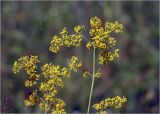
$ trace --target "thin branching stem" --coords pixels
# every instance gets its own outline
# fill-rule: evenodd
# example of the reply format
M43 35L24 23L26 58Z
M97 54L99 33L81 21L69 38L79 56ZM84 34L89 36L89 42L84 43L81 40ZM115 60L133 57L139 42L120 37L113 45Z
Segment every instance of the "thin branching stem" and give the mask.
M45 105L44 114L46 114L46 104L43 98L41 98L41 99Z
M90 110L90 108L92 97L93 90L95 77L95 54L96 48L94 46L93 55L93 68L92 81L91 86L89 99L88 106L87 114L89 114Z
M88 38L84 37L83 38L88 42L90 42L90 40Z

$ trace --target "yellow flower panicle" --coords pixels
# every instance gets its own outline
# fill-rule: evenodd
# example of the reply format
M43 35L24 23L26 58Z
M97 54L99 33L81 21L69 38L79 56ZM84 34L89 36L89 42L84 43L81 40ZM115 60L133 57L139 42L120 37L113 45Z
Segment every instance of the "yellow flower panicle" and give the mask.
M93 76L89 73L89 72L82 68L82 61L79 60L77 56L72 56L72 57L69 63L68 67L62 67L62 68L58 65L53 64L49 63L42 65L40 74L37 73L37 68L36 64L40 62L37 56L29 55L31 56L25 56L20 58L16 61L14 62L13 67L13 72L16 73L20 72L21 68L25 70L28 76L28 78L25 82L25 87L30 87L36 84L39 79L40 82L37 89L32 91L31 95L24 101L25 106L29 107L37 104L42 109L46 112L50 112L53 114L66 114L64 107L65 106L65 102L61 99L56 97L58 93L58 87L62 88L64 87L64 83L63 78L70 78L71 74L71 71L77 72L80 68L83 72L83 77ZM117 42L116 39L110 36L111 33L117 33L122 32L123 26L118 21L112 22L114 23L106 22L104 28L102 25L102 21L97 17L92 17L90 20L91 29L90 27L89 33L91 37L91 41L87 41L89 42L85 45L89 50L92 46L93 47L100 51L99 56L99 64L103 65L116 59L119 57L119 49L113 49ZM73 34L69 34L69 33L66 27L57 35L53 36L52 41L51 39L49 50L54 53L57 53L60 49L64 45L68 47L75 46L80 46L80 44L83 38L83 34L84 26L79 26L79 25L74 27ZM106 109L104 108L110 107L119 108L128 100L124 97L122 98L118 96L113 98L108 98L98 103L93 105L93 108L99 111L100 114L104 114L107 112L102 110ZM99 69L95 74L94 76L98 78L101 78L101 73Z
M55 107L56 111L62 112L65 113L65 110L63 109L64 105L64 101L62 100L58 100L56 97L57 92L58 94L57 87L64 87L64 83L62 79L62 77L66 77L69 78L70 76L70 70L64 67L62 68L61 69L59 65L55 65L51 63L47 64L44 64L41 68L42 73L40 74L42 75L41 78L44 78L42 82L39 84L39 88L38 90L34 90L30 96L29 94L29 98L24 101L25 106L29 107L38 104L40 108L46 111L47 112ZM28 87L32 86L38 82L35 81L39 80L40 76L40 75L37 74L36 70L37 66L35 64L39 62L38 57L36 56L32 56L26 56L22 57L16 61L15 62L13 65L13 72L16 73L20 71L21 69L25 69L28 75L29 79L25 81L25 86ZM39 95L37 93L38 91L41 95L39 98ZM59 107L59 108L56 107L60 106ZM54 101L54 105L53 103Z
M60 48L62 45L66 45L68 47L75 46L79 46L81 42L83 37L82 32L84 30L84 26L78 26L80 25L76 26L75 25L74 31L75 32L71 35L68 34L68 31L66 27L60 32L61 37L59 37L56 35L54 36L50 43L50 45L49 50L53 52L53 53L57 53L60 49Z
M26 73L27 71L28 77L29 79L25 82L25 86L28 87L35 85L37 82L35 81L38 81L40 76L38 76L40 75L36 73L36 67L37 69L36 63L39 63L39 60L37 56L29 55L31 56L25 56L20 58L16 61L14 62L13 67L13 71L15 74L19 72L20 72L21 69L25 69Z
M69 67L71 71L77 72L79 68L80 69L82 66L82 61L79 61L78 57L74 56L73 55L70 61L69 66Z
M115 38L111 37L110 35L113 31L113 33L117 33L122 32L123 28L123 25L121 24L117 21L113 22L114 23L108 22L106 22L104 28L102 25L102 21L97 17L92 17L90 20L90 24L91 26L90 31L89 33L92 38L91 41L86 44L86 47L89 49L94 46L95 47L100 50L100 53L103 53L99 55L99 64L103 65L109 63L107 62L112 61L117 58L118 58L118 52L119 51L115 50L115 53L113 53L109 50L113 50L112 48L116 45L116 41L117 42Z
M59 86L63 87L64 85L63 80L62 82L61 78L55 78L47 80L46 81L45 83L43 82L40 84L39 91L44 94L42 95L43 101L42 99L40 103L39 102L39 107L47 112L50 110L54 109L58 104L58 102L56 102L56 95L58 92L56 88L58 86Z
M126 97L122 97L122 98L118 96L117 96L113 98L108 98L99 102L100 103L97 103L92 106L95 110L100 111L105 109L109 107L120 108L121 108L123 104L127 101Z
M63 77L70 78L71 73L69 69L65 67L61 68L60 67L59 65L55 65L51 63L47 64L45 64L41 67L42 73L42 74L44 77L45 81L41 82L40 86L39 87L39 91L43 93L42 98L43 96L43 102L42 100L39 104L40 108L47 111L47 112L50 111L54 114L55 112L55 114L60 113L60 114L62 113L66 113L64 109L65 104L64 101L58 98L56 98L56 94L58 93L57 88L58 87L64 87L64 83L62 79ZM45 105L44 103L45 101Z

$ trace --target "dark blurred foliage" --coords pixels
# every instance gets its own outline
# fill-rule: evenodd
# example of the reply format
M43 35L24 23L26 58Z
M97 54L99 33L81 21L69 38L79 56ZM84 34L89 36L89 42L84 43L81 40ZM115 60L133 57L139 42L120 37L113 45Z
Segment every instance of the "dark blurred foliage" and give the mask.
M1 45L2 49L1 58L1 111L4 112L40 112L36 106L31 109L25 108L23 102L32 89L25 88L24 83L27 76L23 71L16 75L12 71L12 64L21 56L33 54L39 56L41 64L52 62L56 64L60 64L62 66L66 66L69 58L73 55L77 55L85 61L86 67L90 68L92 60L92 50L87 50L85 47L86 42L83 42L81 47L71 48L62 48L58 54L53 54L48 50L50 41L53 35L57 34L64 27L68 27L70 32L75 25L85 25L86 27L85 35L89 37L88 33L89 27L89 19L94 16L97 16L104 21L115 21L117 20L124 25L124 31L116 36L118 41L118 46L120 49L120 58L116 61L109 64L103 68L103 74L102 78L96 80L93 95L92 104L107 97L113 97L117 95L126 96L128 100L121 110L112 110L112 112L126 112L141 113L152 112L154 113L159 111L159 36L159 1L139 1L135 2L115 1L99 1L89 2L91 1L76 2L72 1L68 2L62 2L50 1L44 2L28 1L20 2L16 1L2 2L1 3ZM86 79L82 78L82 72L73 74L71 80L66 80L64 89L61 89L59 95L63 98L66 103L66 108L67 112L86 112L91 81L90 78Z

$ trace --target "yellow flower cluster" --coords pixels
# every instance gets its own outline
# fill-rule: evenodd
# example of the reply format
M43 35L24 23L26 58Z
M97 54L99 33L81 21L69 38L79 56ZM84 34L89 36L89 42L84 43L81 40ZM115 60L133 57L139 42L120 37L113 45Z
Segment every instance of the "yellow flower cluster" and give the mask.
M59 65L55 65L51 63L47 64L44 64L41 68L41 73L40 75L36 74L36 70L37 66L35 64L39 62L38 57L36 56L32 56L32 55L30 56L26 56L22 57L16 61L15 62L13 65L13 72L15 73L19 72L22 68L25 69L29 77L29 80L26 81L25 84L26 87L33 86L39 78L42 78L43 81L39 83L38 89L32 91L31 95L29 95L29 98L24 101L25 106L29 107L38 104L41 109L45 110L45 112L51 111L54 113L65 113L65 110L63 109L65 105L64 101L56 97L57 92L58 94L57 87L63 87L64 85L62 78L63 77L69 78L71 73L71 71L67 68L66 67L60 68L60 66ZM39 95L40 93L40 97Z
M54 76L59 76L61 74L60 71L60 66L59 65L55 65L51 63L47 64L49 63L45 64L41 67L42 73L44 76L44 77L48 79L49 78L56 77Z
M34 90L31 94L28 99L24 101L25 106L29 107L34 105L38 103L39 103L39 97L37 97L37 90Z
M64 66L61 70L61 75L67 78L70 78L71 72L70 70L65 67Z
M108 63L106 62L110 62L118 58L119 56L119 49L115 49L114 52L106 52L105 50L100 52L99 59L98 57L99 61L99 64L103 64L101 65L106 64Z
M99 64L103 65L107 63L107 61L111 61L110 59L113 59L113 60L116 59L117 56L111 54L114 54L110 52L111 48L116 45L116 39L111 37L110 34L110 33L115 32L115 33L122 32L123 27L122 24L118 23L118 21L117 21L113 23L107 22L105 23L105 27L102 26L102 21L97 17L92 17L90 20L90 22L91 28L89 32L91 37L92 37L92 41L88 42L86 45L87 48L91 48L93 46L100 50L100 52L102 51L101 55L100 53ZM109 58L108 60L108 56L109 56L110 60ZM116 54L118 54L117 52Z
M84 28L84 26L75 26L74 30L74 34L70 35L69 36L68 31L66 27L60 32L61 36L62 37L56 36L58 35L53 36L53 37L50 43L50 46L49 50L55 53L57 53L62 45L66 45L68 47L75 46L79 46L81 42L83 37L82 32Z
M26 73L27 71L28 77L30 79L26 80L25 85L27 87L29 87L37 83L36 82L38 79L39 81L39 76L36 72L36 67L37 69L36 63L39 63L38 57L36 56L31 55L29 56L25 56L20 58L16 61L14 62L13 67L13 71L15 74L19 72L21 69L25 69Z
M84 78L91 76L92 76L92 74L88 71L84 71L83 73L83 77L86 77ZM101 72L99 71L97 71L94 75L96 78L100 78L101 76Z
M40 77L42 81L38 86L38 89L34 90L33 91L31 95L29 95L29 98L24 101L25 106L29 107L38 104L41 109L45 110L45 112L51 111L54 114L60 113L64 114L65 112L64 108L65 104L64 101L59 98L56 98L56 94L58 93L57 87L61 87L62 88L64 87L64 83L62 79L63 78L70 78L71 72L72 71L77 72L80 67L81 69L82 63L77 57L73 56L70 61L69 66L69 68L63 67L62 68L58 65L55 65L51 63L42 65L40 75L36 74L36 70L37 66L35 64L39 62L38 57L36 56L32 56L26 56L22 57L16 61L15 62L13 65L13 72L15 73L19 72L22 68L26 70L26 71L29 76L29 81L28 79L25 83L26 87L33 86ZM78 27L79 28L75 28L75 32L77 33L81 33L82 32L80 28Z
M29 56L25 56L20 58L16 61L14 62L13 67L13 72L15 73L19 72L23 67L27 72L29 74L37 71L35 71L36 67L35 64L39 62L38 57L36 56L31 55Z
M118 21L113 22L115 23L106 22L105 25L105 30L110 33L110 32L114 32L117 33L122 32L123 27L122 23L121 25Z
M60 38L56 35L54 36L53 37L50 43L50 48L49 48L52 52L56 53L61 49L59 48L63 45L63 41L62 38Z
M95 104L92 106L95 110L100 111L101 111L105 109L108 107L121 108L122 107L122 103L123 104L128 100L124 97L122 97L122 98L118 96L117 96L113 98L108 98L99 102L100 103Z
M60 99L56 99L55 101L56 105L55 106L52 110L52 113L50 114L66 114L65 110L63 108L65 105L64 101Z
M102 74L99 69L96 74L95 72L95 75L93 75L97 78L100 78Z
M60 113L65 113L64 107L65 105L64 101L60 99L55 96L58 93L57 88L58 87L64 87L64 83L62 79L62 77L64 77L69 78L71 73L70 74L70 70L64 67L62 68L61 69L59 65L55 65L50 63L48 64L46 64L41 67L42 73L43 77L44 75L45 81L41 82L40 86L39 87L39 91L44 94L42 95L44 102L41 102L40 105L40 109L41 107L44 111L46 106L47 108L46 112L47 111L51 110L53 114L59 113L62 114ZM45 101L45 105L44 103ZM47 106L46 105L47 103Z
M79 61L78 57L74 56L73 55L70 61L69 66L69 67L71 71L77 72L79 68L80 69L82 66L82 61Z

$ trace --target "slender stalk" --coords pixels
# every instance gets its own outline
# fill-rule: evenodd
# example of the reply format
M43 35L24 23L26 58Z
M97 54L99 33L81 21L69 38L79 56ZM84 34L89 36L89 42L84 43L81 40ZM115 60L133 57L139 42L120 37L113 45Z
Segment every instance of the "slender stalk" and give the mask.
M89 99L88 106L87 114L89 114L90 110L90 108L92 97L93 89L94 85L95 73L95 48L94 46L93 57L93 68L92 81L91 86Z
M43 98L41 98L41 99L45 105L44 114L46 114L46 104Z

